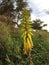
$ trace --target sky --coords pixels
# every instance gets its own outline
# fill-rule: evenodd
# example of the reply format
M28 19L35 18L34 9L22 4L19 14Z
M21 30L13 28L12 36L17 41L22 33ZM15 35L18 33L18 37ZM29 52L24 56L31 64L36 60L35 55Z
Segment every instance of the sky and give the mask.
M43 22L44 20L45 25L46 24L48 25L44 28L47 29L49 32L49 0L28 0L29 6L32 10L31 19L34 20L37 18L40 18Z
M40 21L42 21L46 24L48 25L45 27L43 27L49 31L49 0L28 0L29 6L32 10L31 19L34 20L38 18L42 20ZM1 3L3 1L1 0L0 0Z

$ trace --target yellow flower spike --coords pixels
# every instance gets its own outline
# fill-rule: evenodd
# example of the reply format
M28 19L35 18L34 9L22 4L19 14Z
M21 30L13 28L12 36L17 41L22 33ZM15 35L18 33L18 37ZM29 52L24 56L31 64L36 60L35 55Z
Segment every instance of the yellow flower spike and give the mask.
M29 33L32 37L33 35L33 34L30 30Z
M22 38L25 38L26 37L26 33L28 32L24 31L22 35Z
M24 42L24 49L23 47L24 54L27 54L28 48L28 46L25 39Z
M31 36L33 35L32 32L33 28L32 30L30 23L31 25L30 14L29 10L28 10L24 8L22 13L21 26L20 25L22 36L24 43L23 50L25 55L26 54L27 55L32 49L33 48L33 44Z
M27 39L28 50L31 50L32 48L31 44L28 38Z

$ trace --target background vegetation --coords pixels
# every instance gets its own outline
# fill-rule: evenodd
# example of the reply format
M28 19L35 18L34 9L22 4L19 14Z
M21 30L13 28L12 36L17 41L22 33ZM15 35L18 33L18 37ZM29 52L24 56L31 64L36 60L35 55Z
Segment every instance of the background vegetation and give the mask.
M27 3L25 0L25 2L22 0L2 0L2 2L0 4L0 65L49 65L49 32L46 31L48 30L44 30L41 28L44 28L42 27L47 25L45 24L46 25L41 26L42 21L40 19L34 20L33 21L31 25L32 25L33 31L32 29L33 33L32 31L33 34L32 39L34 46L34 47L31 52L31 56L32 64L30 64L29 60L29 56L25 55L24 56L23 49L23 42L24 42L21 36L22 34L20 32L20 26L22 26L18 23L21 19L21 13L23 12L23 8L26 8L27 7ZM18 4L15 4L15 6L12 4L16 3ZM17 27L14 26L17 25ZM17 6L16 8L14 7ZM30 9L29 10L30 12Z

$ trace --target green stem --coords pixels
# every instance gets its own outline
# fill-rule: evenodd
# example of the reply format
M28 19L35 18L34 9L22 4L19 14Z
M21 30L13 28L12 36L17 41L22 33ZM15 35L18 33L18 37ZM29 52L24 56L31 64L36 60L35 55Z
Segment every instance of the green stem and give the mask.
M29 53L29 65L34 65L33 61L32 61L31 50Z

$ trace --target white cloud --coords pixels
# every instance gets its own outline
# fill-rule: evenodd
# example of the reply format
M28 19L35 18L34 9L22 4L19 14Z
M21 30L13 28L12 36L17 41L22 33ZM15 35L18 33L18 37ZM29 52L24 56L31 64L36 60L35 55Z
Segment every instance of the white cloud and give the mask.
M49 7L49 0L29 0L27 1L33 4L34 3L35 4L40 8L44 9L48 9Z
M49 32L49 15L47 15L39 18L43 21L44 21L45 25L46 24L48 25L44 28L47 29Z
M49 30L49 15L48 15L44 12L47 10L49 10L49 0L28 0L29 3L31 8L32 8L33 12L31 16L32 19L40 18L43 22L44 20L44 23L48 24L48 25L45 29Z

